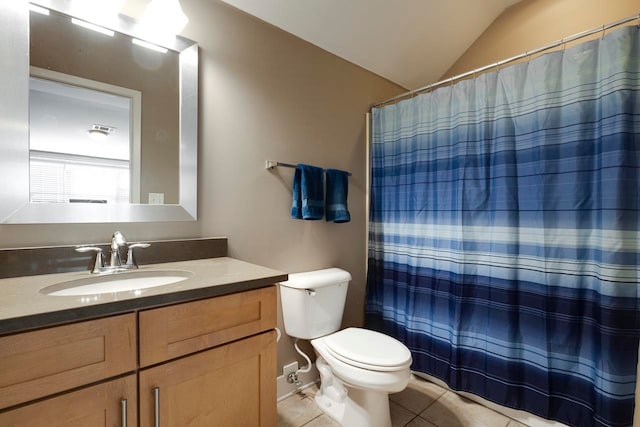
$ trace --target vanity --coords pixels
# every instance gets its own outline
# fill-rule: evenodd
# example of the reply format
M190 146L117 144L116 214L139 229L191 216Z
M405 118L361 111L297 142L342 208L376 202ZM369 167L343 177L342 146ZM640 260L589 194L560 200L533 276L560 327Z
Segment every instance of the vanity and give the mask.
M183 271L191 273L189 277L176 283L143 289L93 295L69 296L47 295L41 291L56 284L71 283L89 275L88 271L0 279L3 297L0 307L0 426L72 425L77 426L179 426L198 425L215 426L276 426L276 283L287 279L284 273L222 256L222 257L141 266L139 272Z

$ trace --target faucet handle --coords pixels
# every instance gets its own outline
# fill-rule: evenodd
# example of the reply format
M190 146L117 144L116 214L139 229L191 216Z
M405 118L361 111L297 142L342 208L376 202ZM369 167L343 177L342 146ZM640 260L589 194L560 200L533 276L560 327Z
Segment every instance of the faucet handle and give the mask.
M126 263L126 267L131 268L138 268L138 265L135 258L134 251L135 248L147 248L151 245L148 243L136 243L128 245L128 250Z
M90 246L80 246L75 248L75 251L82 253L91 252L96 252L96 258L95 256L94 266L91 273L98 273L104 266L104 257L102 249L100 247Z

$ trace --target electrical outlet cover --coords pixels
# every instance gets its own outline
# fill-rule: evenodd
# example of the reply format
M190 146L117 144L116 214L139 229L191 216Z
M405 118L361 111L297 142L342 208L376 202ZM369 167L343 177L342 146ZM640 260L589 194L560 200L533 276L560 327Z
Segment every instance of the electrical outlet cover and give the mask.
M148 196L148 203L151 204L164 204L164 193L149 193Z
M283 367L283 375L286 377L289 373L294 372L296 372L298 369L298 362L296 361L293 362L288 364Z

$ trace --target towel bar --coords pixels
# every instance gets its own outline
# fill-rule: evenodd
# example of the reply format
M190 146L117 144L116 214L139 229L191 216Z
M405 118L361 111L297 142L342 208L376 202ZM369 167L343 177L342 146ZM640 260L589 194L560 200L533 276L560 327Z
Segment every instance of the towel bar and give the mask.
M276 161L267 160L265 163L265 168L268 169L273 169L276 167L281 167L296 168L296 165L282 162ZM347 172L349 176L353 175L349 172Z

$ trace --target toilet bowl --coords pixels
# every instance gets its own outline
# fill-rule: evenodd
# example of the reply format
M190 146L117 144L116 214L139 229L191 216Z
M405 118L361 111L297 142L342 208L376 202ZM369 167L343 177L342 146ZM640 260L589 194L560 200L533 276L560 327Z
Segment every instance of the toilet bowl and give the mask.
M288 281L280 284L284 323L287 334L296 338L309 339L317 355L316 365L321 377L320 389L316 394L315 400L321 410L344 427L391 427L389 408L388 394L401 391L407 386L410 376L411 354L407 347L398 340L378 332L360 328L350 328L339 330L346 298L346 288L352 276L341 269L334 268L304 273L291 274Z
M363 427L391 427L391 421L387 394L401 391L407 386L410 376L411 355L408 349L400 342L390 337L370 330L355 328L349 328L330 335L312 340L311 343L317 354L316 365L320 373L321 379L320 389L316 394L315 400L319 407L329 416L344 426Z

